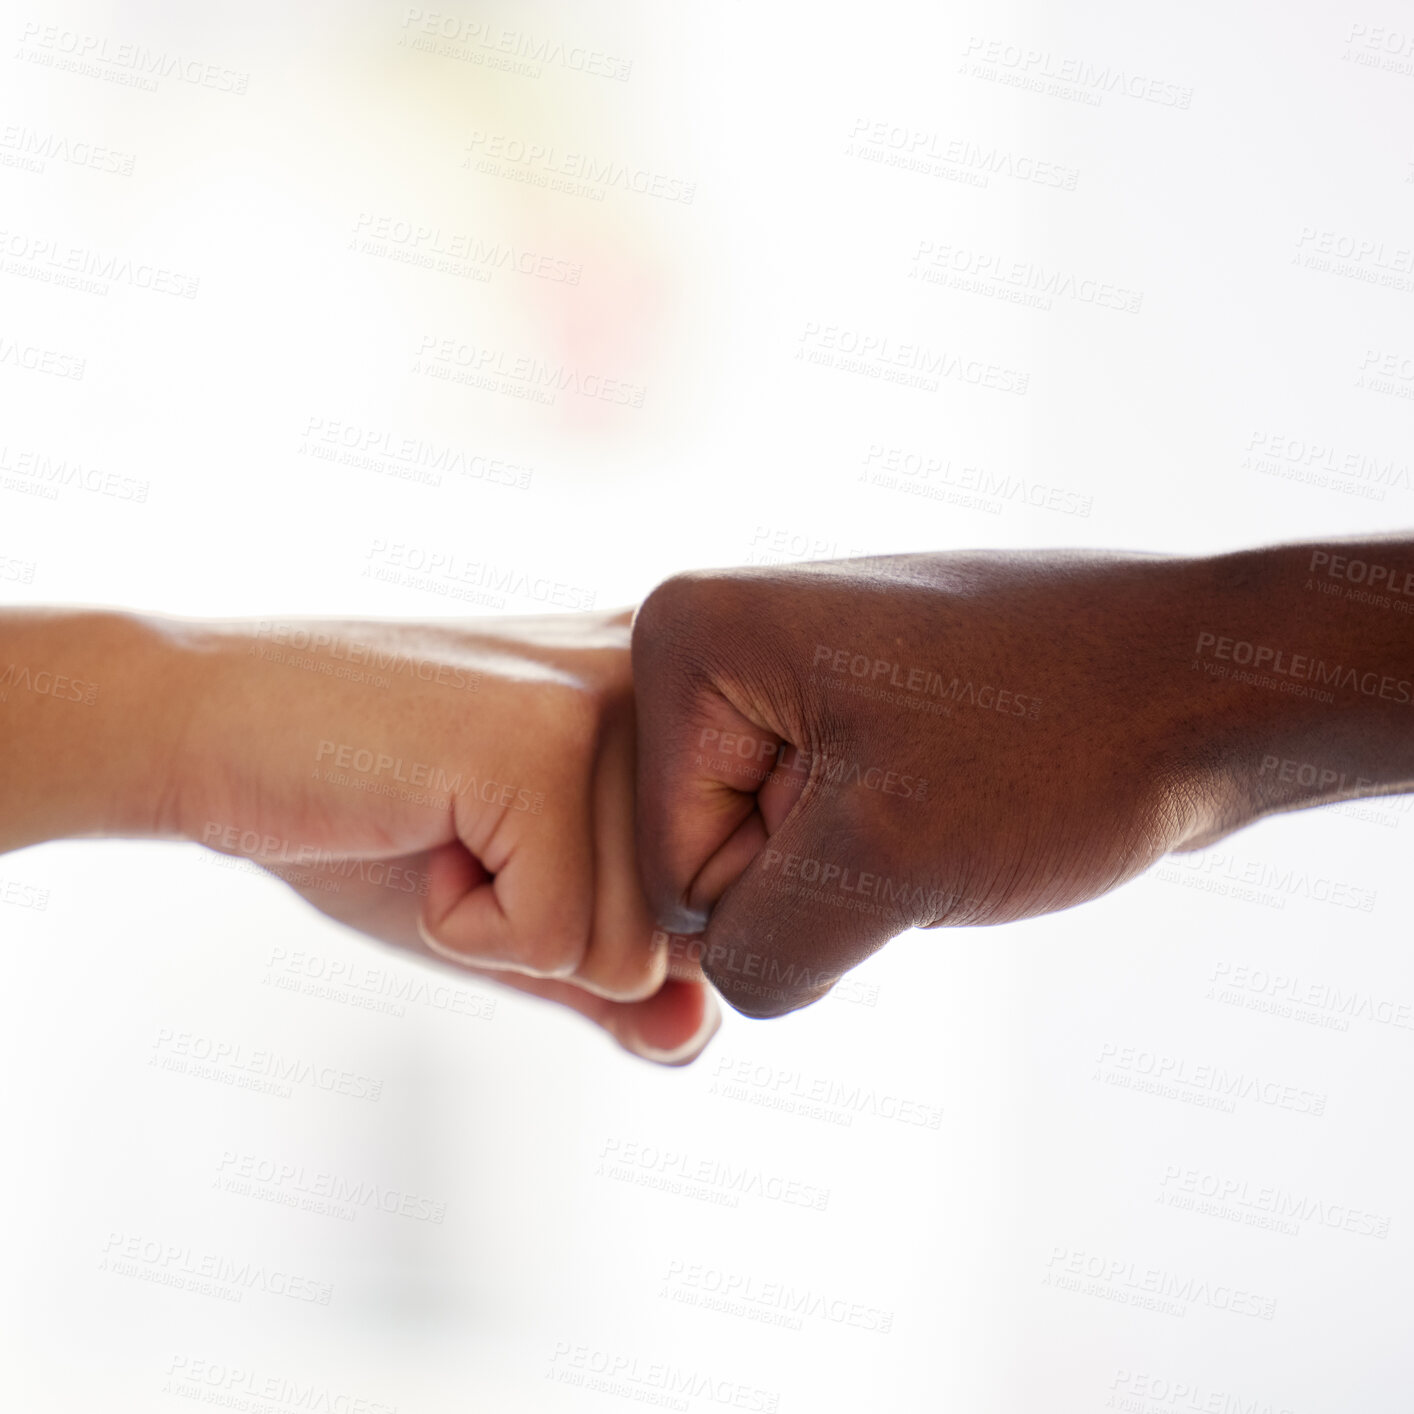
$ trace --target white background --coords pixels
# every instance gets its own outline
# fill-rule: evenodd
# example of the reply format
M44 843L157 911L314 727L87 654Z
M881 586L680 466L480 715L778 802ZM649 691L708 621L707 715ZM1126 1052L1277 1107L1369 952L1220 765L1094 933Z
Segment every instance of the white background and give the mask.
M427 616L634 600L685 566L969 546L1091 545L1188 552L1408 525L1414 386L1414 19L1396 4L1225 6L591 4L437 10L349 3L207 7L149 3L0 7L0 564L11 603L104 603L193 615ZM370 1010L378 980L432 976L317 917L276 882L178 846L62 844L0 859L0 880L47 892L43 907L0 906L5 1163L0 1174L0 1405L18 1410L522 1411L653 1407L785 1411L1395 1411L1413 1376L1408 1116L1414 1056L1407 799L1273 820L1080 910L1001 930L906 936L858 971L851 993L774 1024L730 1017L705 1057L683 1073L639 1065L569 1014L471 986L457 1006ZM376 1104L300 1085L285 1099L157 1067L164 1033L285 1055L383 1082ZM351 1219L291 1209L301 1179L242 1195L227 1180L242 1162L332 1175L446 1208L440 1224L354 1203ZM453 471L434 485L337 456L343 439L405 439L532 469L528 488ZM426 338L534 361L561 390L546 403L417 371ZM153 1279L211 1255L329 1284L327 1307L250 1289L227 1301ZM446 586L378 578L394 547L484 564L511 591L467 607ZM101 292L53 284L57 250L197 280L191 299L116 274ZM494 264L505 249L580 268L577 284ZM591 154L591 196L552 189L548 166ZM181 1254L119 1269L104 1258L130 1238ZM887 382L886 359L932 363L935 387ZM476 254L451 272L409 260L460 239ZM942 1112L937 1129L890 1119L901 1099ZM62 478L73 464L115 474L113 495ZM1239 1087L1230 1110L1199 1105L1218 1071ZM643 391L641 408L587 395L598 381ZM865 373L838 365L842 350L869 338ZM1259 1096L1319 1096L1319 1116ZM1166 1290L1174 1311L1143 1309L1145 1286ZM1279 1011L1297 987L1324 1003ZM828 1091L832 1119L799 1112Z

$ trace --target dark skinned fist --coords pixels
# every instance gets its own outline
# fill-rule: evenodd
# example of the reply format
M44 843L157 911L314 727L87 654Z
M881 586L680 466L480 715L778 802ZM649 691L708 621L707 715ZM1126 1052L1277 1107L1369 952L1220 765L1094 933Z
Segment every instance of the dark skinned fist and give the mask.
M813 1001L889 939L910 928L1005 923L1091 900L1139 873L1171 849L1202 846L1267 811L1311 803L1260 770L1274 746L1324 754L1375 775L1355 743L1379 734L1329 705L1262 690L1213 668L1214 644L1340 634L1340 624L1310 620L1312 599L1286 589L1305 552L1294 548L1204 560L1072 551L927 554L680 574L657 587L636 615L632 644L639 736L639 853L649 902L663 928L690 936L705 973L738 1011L773 1017ZM1295 603L1308 621L1284 621Z

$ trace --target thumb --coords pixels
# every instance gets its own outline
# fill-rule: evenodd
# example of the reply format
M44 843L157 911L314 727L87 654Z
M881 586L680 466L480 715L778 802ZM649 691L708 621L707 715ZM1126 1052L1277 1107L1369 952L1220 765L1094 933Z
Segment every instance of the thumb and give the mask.
M660 927L683 933L699 932L720 895L758 855L771 831L788 813L806 784L809 762L800 755L801 733L784 719L770 692L745 689L737 679L751 680L738 664L720 666L720 643L741 643L742 624L728 619L725 629L692 596L693 578L681 576L657 588L637 613L632 643L637 726L637 809L639 861L646 895ZM716 658L697 647L699 639L719 646Z
M801 801L719 900L699 944L702 970L734 1008L750 1017L776 1017L820 999L844 973L918 920L908 904L912 891L898 881L860 867L857 835L830 804L817 797Z

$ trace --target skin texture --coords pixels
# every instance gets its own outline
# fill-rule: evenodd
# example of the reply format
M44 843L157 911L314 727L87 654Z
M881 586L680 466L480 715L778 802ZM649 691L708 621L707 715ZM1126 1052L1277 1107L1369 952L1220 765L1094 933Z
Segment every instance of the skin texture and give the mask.
M250 858L281 878L323 913L374 938L569 1006L645 1058L677 1065L698 1055L720 1020L710 992L692 967L671 963L668 939L655 929L641 890L634 851L633 712L626 612L429 625L376 623L200 624L115 614L16 613L0 616L0 661L32 665L51 674L0 701L0 848L82 834L184 839ZM79 682L92 700L75 700L69 681Z
M692 573L666 581L641 606L632 639L639 718L639 844L648 895L663 926L700 936L691 951L733 1006L750 1016L776 1016L820 998L841 975L906 928L1003 923L1081 904L1136 876L1168 851L1203 846L1271 811L1414 787L1414 705L1414 619L1320 591L1309 566L1326 547L1291 546L1202 560L1081 552L972 552ZM1390 539L1338 547L1402 573L1414 570L1410 542ZM1314 663L1359 667L1355 682L1333 678L1327 702L1307 694ZM1283 779L1276 760L1318 764L1318 783ZM1263 650L1265 684L1235 675L1248 651Z

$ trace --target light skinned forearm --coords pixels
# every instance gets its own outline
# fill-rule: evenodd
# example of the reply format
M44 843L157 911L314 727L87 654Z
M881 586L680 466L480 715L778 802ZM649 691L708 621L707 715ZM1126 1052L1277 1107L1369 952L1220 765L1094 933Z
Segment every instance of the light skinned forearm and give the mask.
M0 852L60 838L91 836L161 836L166 834L173 784L170 773L192 693L184 679L179 630L163 621L119 612L79 609L0 609Z

